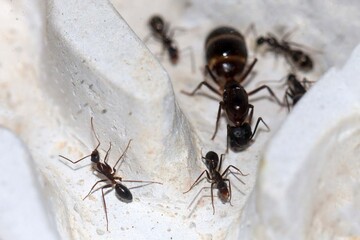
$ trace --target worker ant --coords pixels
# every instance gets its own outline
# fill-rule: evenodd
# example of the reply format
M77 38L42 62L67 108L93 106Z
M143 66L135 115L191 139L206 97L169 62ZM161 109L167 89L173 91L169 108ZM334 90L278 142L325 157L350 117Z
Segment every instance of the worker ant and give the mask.
M287 34L280 40L277 39L273 34L269 33L268 32L267 37L263 36L258 37L256 40L256 45L259 46L266 44L268 45L268 50L272 51L276 53L281 53L285 56L288 61L292 65L296 68L302 71L309 71L313 69L313 61L309 55L303 51L298 48L293 48L294 45L300 45L295 43L291 43L285 40L288 36L288 34Z
M121 201L128 203L132 201L133 197L131 192L126 186L121 183L126 182L130 182L147 183L149 184L154 183L161 184L163 183L153 181L133 180L124 180L122 177L116 176L116 167L123 158L127 151L131 143L132 139L130 139L124 151L116 162L112 168L108 163L108 159L109 153L111 149L111 141L109 147L107 151L103 162L100 161L100 157L97 149L100 144L100 142L94 130L93 123L93 118L91 118L91 126L94 134L98 142L98 144L91 154L81 158L79 160L73 161L61 155L58 155L71 163L75 164L83 160L87 157L91 156L92 166L94 170L99 174L98 177L103 178L94 184L87 195L82 199L84 200L90 195L94 192L94 188L100 183L105 182L109 183L99 188L101 189L104 208L106 220L106 227L108 232L108 219L107 208L105 198L104 189L109 188L115 189L117 195Z
M169 29L169 25L165 23L165 22L162 17L158 15L155 15L151 17L149 21L149 25L151 30L151 36L152 36L156 39L162 42L163 48L165 50L167 50L170 61L173 65L177 64L179 60L179 50L177 44L173 38L173 37L175 30L179 30L181 28L175 28L170 31ZM192 70L194 73L194 58L192 52L191 53L191 58ZM190 46L188 48L181 50L184 51L187 49L191 50Z
M290 73L287 77L287 82L286 80L287 86L287 88L284 96L286 104L287 104L288 110L290 110L290 106L289 99L293 100L292 101L291 105L294 106L302 97L307 91L306 83L310 83L311 82L305 79L304 79L301 81L298 80L296 76L297 75Z
M213 30L208 36L205 41L206 59L207 64L205 67L207 72L215 83L219 86L219 90L209 84L206 80L201 82L192 92L181 91L187 95L192 96L204 85L224 99L219 104L215 130L211 140L215 138L217 132L222 109L224 109L230 122L234 125L232 126L228 124L227 143L227 152L229 147L236 151L242 150L247 147L254 136L260 121L269 129L265 122L260 118L258 118L253 134L251 130L251 125L253 114L253 105L249 103L248 97L258 92L263 89L267 89L271 96L275 99L278 104L283 105L283 103L279 100L271 89L267 85L263 85L247 93L241 84L252 70L257 60L256 58L244 71L247 61L247 50L244 38L238 31L230 27L220 27Z
M229 202L231 205L231 185L230 180L224 177L230 172L234 174L236 173L230 171L230 167L234 169L243 176L249 175L241 172L236 166L230 165L220 174L222 163L225 154L221 154L220 161L219 160L218 154L210 150L205 156L206 157L202 156L202 160L207 168L208 169L203 171L187 191L182 193L184 194L189 192L194 186L198 184L203 175L206 173L206 177L209 182L211 182L211 196L212 202L213 214L215 214L215 210L213 198L213 190L214 188L218 189L218 195L223 204L224 203Z
M179 57L179 53L177 45L173 39L173 30L169 35L169 32L168 25L166 25L162 17L158 15L155 15L150 18L149 25L151 29L152 33L154 37L162 42L163 46L168 52L169 57L172 64L177 64Z

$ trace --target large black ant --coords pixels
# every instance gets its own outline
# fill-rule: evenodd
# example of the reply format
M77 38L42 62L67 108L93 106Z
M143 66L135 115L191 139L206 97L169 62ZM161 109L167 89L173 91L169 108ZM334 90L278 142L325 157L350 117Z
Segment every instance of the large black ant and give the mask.
M59 154L59 156L70 162L74 164L79 162L83 160L87 157L91 156L92 166L95 171L101 175L100 177L104 177L104 178L96 182L92 187L87 195L82 199L84 200L92 193L96 185L103 182L109 182L100 188L102 193L102 197L103 201L106 220L106 227L108 232L108 221L107 208L105 198L104 189L109 188L115 188L116 193L120 200L127 203L131 202L133 198L132 194L126 186L121 183L124 182L132 182L149 183L154 183L163 184L161 183L152 181L134 180L125 180L120 177L116 176L116 167L123 158L127 151L129 147L132 140L130 139L124 151L119 158L112 168L108 163L108 159L109 153L111 149L111 142L107 151L103 162L100 161L100 157L97 148L99 147L100 143L99 139L94 130L93 123L93 118L91 118L91 126L94 134L98 142L98 144L91 154L81 158L79 160L73 161Z
M313 62L311 58L308 54L301 50L297 48L293 48L292 45L297 45L299 44L291 43L285 40L287 37L284 36L282 40L278 40L273 34L269 33L268 32L267 37L261 36L256 39L256 43L258 47L264 44L267 44L269 48L268 49L275 52L276 53L282 53L290 63L298 69L302 71L309 71L313 69Z
M213 30L208 36L205 41L206 59L207 64L205 67L214 82L220 87L219 91L207 82L203 81L190 93L181 91L186 94L192 96L200 89L202 85L207 86L210 90L223 97L223 101L220 101L218 111L215 130L211 140L215 138L218 129L219 121L221 114L221 109L225 109L228 119L235 125L231 127L228 123L227 146L227 151L229 146L236 151L244 149L253 138L260 121L269 129L265 122L259 116L253 134L251 130L251 125L254 105L249 104L248 96L252 95L263 89L267 89L274 99L281 105L283 105L270 88L266 85L261 86L248 93L241 85L256 63L257 59L253 60L252 64L244 71L247 61L247 50L244 38L238 31L230 27L220 27Z
M210 150L205 156L206 157L202 156L202 159L208 170L204 170L195 181L191 186L184 194L190 191L200 180L205 173L207 180L211 182L211 196L212 202L213 214L215 214L215 210L213 198L213 190L214 188L218 189L218 195L220 199L223 203L229 202L231 205L231 184L229 179L224 177L230 172L230 168L234 169L243 176L249 175L241 172L236 166L230 165L220 174L222 163L225 154L221 154L220 161L219 160L218 154Z

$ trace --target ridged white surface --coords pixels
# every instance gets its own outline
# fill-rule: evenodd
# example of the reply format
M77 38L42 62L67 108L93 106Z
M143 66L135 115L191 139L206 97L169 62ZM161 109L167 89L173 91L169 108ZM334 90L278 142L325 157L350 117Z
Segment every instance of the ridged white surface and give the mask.
M339 72L333 70L311 89L286 120L284 127L277 131L287 112L266 98L255 97L250 100L255 106L255 117L263 117L272 130L269 134L263 128L256 136L256 141L244 152L227 154L224 166L232 163L250 176L242 178L246 186L230 176L233 188L232 206L223 204L215 197L216 214L212 214L211 201L206 190L197 196L199 189L210 186L205 180L186 195L182 194L205 168L200 159L200 152L215 151L220 154L225 151L226 121L222 117L218 134L214 141L210 140L215 124L218 101L201 94L191 97L180 94L180 90L191 90L202 80L203 52L204 39L210 30L219 25L231 25L243 32L251 23L255 23L259 34L267 32L282 32L298 27L291 39L322 52L314 55L316 70L307 76L311 80L316 79L331 66L343 63L358 42L360 32L354 31L359 21L357 11L339 2L305 4L301 1L280 4L267 2L209 1L204 5L203 1L176 2L170 1L113 1L114 7L108 1L66 1L50 0L43 6L36 2L1 2L1 62L0 123L19 135L28 147L41 181L43 195L50 203L60 235L65 239L239 239L300 239L358 235L356 216L358 195L354 190L358 184L355 176L358 168L354 159L358 146L352 139L358 137L356 108L358 85L353 85L359 75L352 67L358 62L356 55L346 68ZM90 116L94 116L94 124L101 141L101 157L110 142L114 145L108 162L114 163L130 138L134 140L118 173L126 179L156 180L164 184L131 189L135 200L128 204L120 202L112 192L106 195L109 218L109 232L107 232L100 190L83 201L82 199L98 179L91 171L89 159L75 166L59 159L58 153L74 159L90 153L96 144L90 128ZM156 54L161 51L160 43L152 40L143 45L141 41L150 33L147 24L149 16L160 13L175 27L182 27L186 30L175 35L181 49L192 46L196 61L196 73L191 73L190 58L181 53L179 66L170 66L166 54L161 61L167 71L168 75L146 47ZM256 76L244 86L248 90L254 89L261 80L278 80L288 73L286 62L269 54L258 54L259 61L255 68ZM258 172L258 165L266 143L274 135L267 152ZM251 33L247 35L251 60L255 55L251 42L255 38ZM337 103L325 112L323 101ZM332 213L333 203L341 209L338 213ZM4 171L4 178L12 178L11 172ZM40 220L27 224L47 225ZM282 89L274 87L280 97L283 93ZM125 184L130 188L137 184ZM343 224L335 224L340 218ZM339 176L329 181L333 175Z

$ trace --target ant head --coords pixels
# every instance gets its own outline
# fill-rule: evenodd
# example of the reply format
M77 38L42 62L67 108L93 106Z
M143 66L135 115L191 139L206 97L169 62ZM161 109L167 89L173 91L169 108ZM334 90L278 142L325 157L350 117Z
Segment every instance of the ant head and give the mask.
M265 38L261 36L262 37L259 37L256 39L256 43L259 47L261 45L265 42Z
M252 132L250 124L246 122L245 122L240 126L230 126L228 125L227 131L227 135L229 139L231 149L235 150L236 151L240 151L247 147L250 141L252 136Z
M293 50L291 56L291 58L293 61L297 66L300 70L307 71L311 70L313 67L313 62L309 56L302 51L300 50Z
M218 195L220 199L223 202L221 203L225 203L230 200L229 199L230 195L228 187L225 181L221 181L217 184L218 194Z
M117 194L117 197L123 202L127 203L132 202L133 197L129 189L125 186L120 183L117 183L115 186L115 190Z
M156 15L154 16L150 19L149 26L150 24L151 28L158 32L162 32L163 28L164 30L164 25L165 25L163 20L161 16Z
M94 163L98 163L100 160L100 155L97 149L96 149L93 151L92 152L90 156L91 156L91 161Z
M288 76L287 80L290 81L292 81L296 80L296 75L292 73L291 72Z
M204 163L209 170L217 169L215 168L218 166L219 160L218 154L212 151L209 151L204 158L203 156L202 158L204 161Z

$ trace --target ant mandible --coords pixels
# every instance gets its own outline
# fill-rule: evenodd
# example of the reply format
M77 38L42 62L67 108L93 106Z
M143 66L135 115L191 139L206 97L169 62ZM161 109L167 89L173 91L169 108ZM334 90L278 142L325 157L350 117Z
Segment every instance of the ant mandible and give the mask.
M92 187L87 195L82 199L84 200L92 193L97 184L104 182L109 182L109 183L101 187L102 197L103 201L106 220L106 227L108 232L108 219L107 208L105 198L104 189L109 188L115 188L116 193L121 201L128 203L132 201L133 197L131 192L126 186L121 183L124 182L129 182L150 183L154 183L161 184L163 183L153 181L133 180L125 180L121 178L123 177L116 176L116 171L117 171L116 167L123 158L127 151L130 146L132 139L130 139L124 151L119 158L112 168L108 163L108 159L109 153L111 149L111 141L109 147L107 151L103 163L98 159L100 159L99 154L97 150L100 144L100 142L94 130L93 123L93 118L91 118L91 124L93 132L98 142L98 144L94 151L91 154L81 158L79 160L75 161L70 160L70 159L60 155L59 156L72 163L75 164L83 160L87 157L91 156L92 166L95 171L105 178L96 182Z
M309 71L313 69L313 61L309 55L303 51L299 49L295 49L290 45L298 45L298 44L287 42L289 41L283 40L286 39L288 34L285 35L282 40L279 41L273 34L269 33L268 32L267 37L261 36L256 39L256 45L259 46L266 44L267 44L269 48L268 49L275 52L276 53L281 53L285 56L289 63L290 63L298 69L302 71Z
M185 94L192 96L204 85L218 95L223 97L223 101L220 101L218 111L215 129L214 133L211 139L215 138L217 132L222 109L224 109L230 122L234 124L232 126L228 124L227 145L227 151L230 146L234 151L243 150L249 143L255 134L259 123L261 122L269 129L262 118L258 118L254 132L251 131L251 125L254 105L249 104L248 96L252 95L263 89L267 89L268 91L278 104L283 105L283 103L279 100L271 89L267 85L263 85L247 93L241 84L252 70L258 59L254 59L250 66L244 71L247 60L247 50L244 38L238 31L230 27L220 27L213 30L208 36L205 41L206 59L207 64L205 67L207 72L215 83L219 86L219 90L215 88L206 81L202 81L191 93L181 91Z
M210 150L205 156L206 157L202 156L202 160L207 168L208 169L203 171L187 191L182 193L184 194L189 192L194 186L198 184L203 175L206 174L207 181L211 182L211 196L212 202L213 214L215 214L215 210L213 196L213 192L214 186L218 191L218 195L220 199L223 203L229 202L231 206L231 184L229 179L224 177L230 172L230 168L234 169L243 176L249 175L241 172L236 166L230 165L220 174L222 163L225 154L221 154L220 161L219 160L218 154Z

